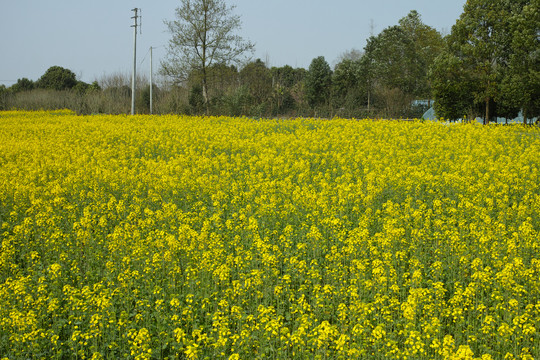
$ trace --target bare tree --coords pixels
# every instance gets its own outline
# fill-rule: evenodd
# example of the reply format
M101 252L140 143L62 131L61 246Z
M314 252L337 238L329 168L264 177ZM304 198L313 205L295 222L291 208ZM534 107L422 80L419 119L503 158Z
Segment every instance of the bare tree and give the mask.
M335 62L334 66L345 60L358 61L361 59L364 54L364 51L356 49L357 48L353 48L345 51L338 56Z
M208 68L215 64L224 64L239 63L243 58L243 54L253 52L254 45L235 33L241 26L240 16L233 14L234 6L227 6L224 0L181 0L181 6L176 9L176 20L165 22L172 37L169 42L167 57L161 64L163 74L174 78L180 81L184 81L191 75L195 74L200 76L206 112L209 113L209 102L207 76Z

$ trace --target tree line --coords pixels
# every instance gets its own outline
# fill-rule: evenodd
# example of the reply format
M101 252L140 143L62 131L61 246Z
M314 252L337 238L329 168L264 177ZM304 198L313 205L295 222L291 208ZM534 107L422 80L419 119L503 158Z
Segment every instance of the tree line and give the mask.
M427 71L436 51L440 51L443 45L442 35L422 22L417 11L411 11L398 25L384 30L381 34L370 38L364 51L353 50L343 53L333 69L324 57L315 57L307 69L288 66L270 67L260 59L239 61L238 55L252 48L252 44L230 37L229 41L236 41L241 47L236 51L229 52L229 43L227 49L228 57L211 48L205 49L216 58L192 59L177 53L179 40L173 37L171 48L166 62L162 63L161 73L167 76L168 82L154 87L156 112L175 112L197 115L208 114L236 116L271 117L279 116L354 117L421 117L428 104L414 105L412 101L419 98L429 99ZM10 101L24 107L24 103L16 100L29 98L26 92L33 91L43 97L43 90L60 91L66 96L79 96L78 100L72 101L77 112L127 112L131 91L127 77L124 81L108 81L104 79L88 84L78 81L72 71L54 65L36 82L23 78L10 88L4 90L4 108L9 107ZM137 102L137 111L143 113L148 111L149 84L143 79ZM95 98L99 95L114 97L115 107L95 106ZM179 27L175 32L184 36L190 35L188 41L194 37L183 27ZM220 14L228 18L231 8L220 8ZM198 14L205 10L191 11L183 9L177 13ZM190 50L204 52L191 43ZM431 53L423 49L428 47L434 49ZM237 19L229 27L237 26ZM86 98L90 104L83 104ZM403 76L404 68L407 74Z
M68 69L58 66L51 66L42 76L42 77L35 82L27 78L18 79L16 83L9 88L10 91L14 93L36 89L65 90L72 89L79 92L84 92L88 90L100 90L100 87L96 81L90 84L77 80L75 73Z
M166 22L171 36L167 57L162 63L162 74L167 76L178 86L188 89L190 104L193 111L200 113L228 112L233 115L269 115L292 114L304 116L387 117L420 117L429 105L430 93L429 69L437 55L444 48L444 40L439 32L423 23L419 13L413 10L396 25L386 29L376 36L371 37L363 51L353 50L343 54L333 69L323 56L313 59L308 69L294 68L289 66L268 68L260 59L243 64L244 55L253 49L253 44L232 34L235 29L239 28L240 20L232 11L234 7L227 7L222 0L186 1L176 11L176 20ZM413 100L427 99L424 103Z
M423 22L419 13L413 10L394 25L369 38L363 50L351 50L343 53L333 67L321 56L313 59L308 69L287 66L271 67L260 59L248 60L255 45L234 34L240 28L240 19L223 0L185 0L176 11L176 20L165 22L171 35L167 56L161 65L161 73L168 81L157 86L153 83L155 111L159 113L177 113L264 117L295 116L375 118L419 118L433 104L438 117L451 119L483 117L485 124L497 117L513 118L522 110L525 120L538 116L540 111L540 27L539 0L468 0L461 16L446 37ZM79 112L129 112L130 89L128 85L108 84L104 81L87 84L77 81L71 71L54 66L35 83L27 79L21 79L10 88L0 89L0 107L6 107L21 93L35 88L62 91L79 94ZM150 84L146 83L138 95L137 112L148 112ZM106 97L115 97L114 110L106 107ZM83 105L86 99L93 99L92 104ZM101 102L94 100L101 95Z

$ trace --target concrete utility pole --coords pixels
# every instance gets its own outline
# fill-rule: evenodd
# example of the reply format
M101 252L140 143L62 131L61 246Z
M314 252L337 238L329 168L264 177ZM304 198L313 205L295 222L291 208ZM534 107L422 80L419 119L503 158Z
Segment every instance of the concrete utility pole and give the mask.
M137 27L140 26L138 22L139 17L138 12L142 9L136 8L135 8L130 11L134 11L134 16L132 16L132 19L134 19L134 25L130 26L134 28L134 43L133 62L132 85L132 96L131 111L131 115L135 115L135 107L136 85L136 51L137 31Z
M153 91L152 72L152 47L150 47L150 110L150 114L153 114Z

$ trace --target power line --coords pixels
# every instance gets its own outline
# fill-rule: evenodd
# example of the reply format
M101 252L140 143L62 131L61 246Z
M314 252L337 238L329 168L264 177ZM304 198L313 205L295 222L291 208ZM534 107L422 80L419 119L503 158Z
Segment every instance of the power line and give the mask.
M146 53L143 59L139 62L139 66L141 66L143 64L147 57L150 52L150 49L149 49ZM156 50L154 49L158 49L164 47L164 45L161 45L157 46L152 46L151 49Z
M147 56L150 52L150 49L152 49L151 47L146 53L142 60L139 62L139 66L141 66L144 62L145 61Z
M134 12L134 16L131 17L134 19L134 25L130 26L134 28L134 32L133 63L132 86L132 98L131 111L131 115L135 115L135 105L136 83L136 64L137 66L136 57L136 53L137 31L137 27L140 27L140 23L138 21L140 17L137 13L142 9L136 8L130 10ZM142 34L142 29L140 29L140 30ZM142 24L142 18L141 21Z

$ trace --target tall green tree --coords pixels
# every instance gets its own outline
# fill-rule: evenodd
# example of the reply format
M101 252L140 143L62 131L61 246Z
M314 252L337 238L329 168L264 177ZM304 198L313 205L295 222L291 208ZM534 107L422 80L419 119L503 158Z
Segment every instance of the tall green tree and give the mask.
M513 11L510 19L511 49L511 53L509 57L508 68L504 75L501 86L501 90L499 100L508 107L512 107L522 109L523 113L524 123L527 123L528 118L536 117L540 117L540 4L540 0L531 0L528 4L524 5L522 9L517 9ZM513 3L513 7L519 7L519 3Z
M353 60L349 58L345 58L336 65L332 77L332 97L335 107L359 107L361 102L360 85L360 60Z
M7 95L8 91L7 87L3 84L0 84L0 110L5 110L6 106Z
M393 26L383 30L378 36L369 38L366 48L366 53L370 52L369 56L373 59L372 64L372 68L378 85L390 88L398 88L407 93L413 92L415 84L415 72L411 65L410 60L414 53L413 42L408 37L404 30L398 26Z
M466 71L464 62L459 58L446 50L435 59L430 71L430 75L432 88L432 93L435 100L434 107L437 116L447 119L455 120L467 116L471 119L475 117L473 106L476 82L472 77L472 72Z
M422 22L420 14L413 9L407 16L399 20L399 25L392 26L385 29L379 34L368 39L365 49L365 58L363 66L364 70L379 88L383 87L391 89L397 88L414 98L430 98L430 88L427 74L430 67L445 45L440 33Z
M420 14L413 9L408 15L399 20L399 25L392 26L385 29L377 35L369 38L364 49L364 54L360 60L359 81L366 94L368 112L375 105L376 109L386 108L386 115L393 116L403 115L410 109L412 99L431 99L431 89L428 71L444 47L444 40L438 31L423 23ZM401 99L396 102L397 98Z
M540 84L538 77L539 62L538 57L540 26L538 16L538 0L468 0L464 8L464 12L453 27L447 42L448 46L443 57L439 61L433 72L433 80L436 85L436 103L442 117L445 110L461 104L461 113L465 113L468 108L483 114L485 125L494 117L512 118L516 116L521 107L527 115L531 113L535 112ZM445 60L452 59L452 65L456 75L452 77L443 69ZM472 94L471 104L463 104L464 99L470 98ZM467 86L462 82L466 79ZM461 93L467 91L471 94Z
M181 6L176 9L176 20L165 22L171 35L166 59L162 63L162 73L181 81L185 80L194 71L200 73L202 91L207 114L209 110L208 81L208 68L214 64L237 64L248 54L253 50L254 46L251 42L245 40L235 32L241 28L240 16L233 14L234 6L228 6L224 0L181 0Z
M428 74L430 68L433 64L437 56L441 53L444 48L444 41L440 33L435 29L423 23L420 14L415 10L411 10L407 16L399 20L399 26L405 33L408 39L411 41L412 49L409 50L410 58L404 58L407 68L409 68L412 75L411 82L409 86L415 98L430 99L431 95L431 89Z
M477 84L474 94L474 100L477 105L483 104L484 110L484 123L487 124L494 115L494 109L495 102L500 96L500 84L506 70L511 51L511 34L509 27L512 8L512 2L506 0L468 0L464 7L464 12L453 27L449 38L450 52L463 61L463 71L468 71ZM522 4L515 9L521 11ZM519 0L513 3L518 4Z
M313 108L323 105L327 105L329 103L330 97L332 78L332 71L328 63L322 55L313 59L310 65L305 79L306 89L306 98L309 105Z
M392 26L385 29L379 34L370 38L365 48L367 61L362 64L367 67L361 72L369 77L370 87L376 101L372 103L382 112L383 116L398 117L402 116L410 106L413 99L416 86L416 76L411 59L414 55L414 48L412 40L408 37L407 33L399 26Z

